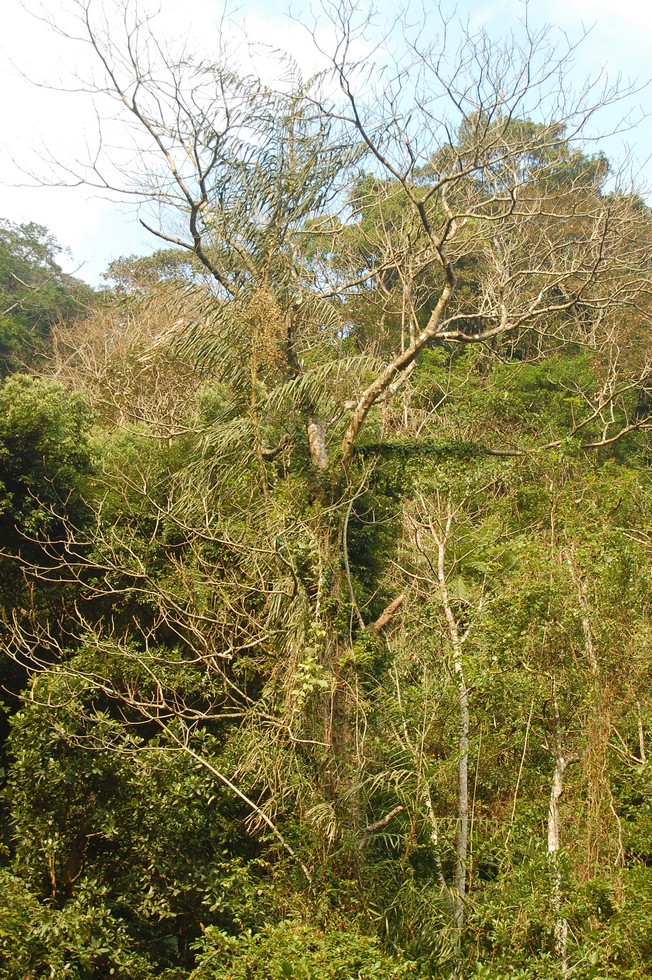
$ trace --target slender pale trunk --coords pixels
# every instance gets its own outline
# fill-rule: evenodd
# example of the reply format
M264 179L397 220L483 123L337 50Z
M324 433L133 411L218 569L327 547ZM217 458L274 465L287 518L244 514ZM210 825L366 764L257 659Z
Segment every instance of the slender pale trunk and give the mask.
M462 655L462 642L458 625L452 608L446 583L445 566L446 545L451 531L453 517L450 505L447 509L445 528L443 534L437 536L438 552L437 575L439 588L444 608L453 655L453 674L457 688L459 717L458 734L458 800L455 875L455 907L454 920L459 938L464 924L468 874L469 796L468 776L470 723L469 694L465 676Z
M560 967L561 974L565 975L568 970L567 942L568 936L568 922L562 912L563 894L562 874L559 858L561 839L560 799L564 790L565 773L569 765L577 761L577 756L564 754L562 732L555 683L553 678L552 687L552 702L554 722L553 745L555 763L550 794L548 822L548 855L552 868L552 908L555 921L554 929L555 951Z
M469 817L468 784L469 730L470 729L468 690L463 672L461 660L456 660L454 666L458 687L459 718L458 813L456 848L455 888L457 897L455 915L455 926L461 931L464 923L465 901L467 888L468 862L468 833Z
M567 955L567 946L568 924L566 918L562 915L561 910L563 895L561 869L559 864L560 828L559 801L564 789L564 777L568 761L561 755L556 755L550 797L548 823L548 855L552 865L552 906L555 919L554 931L555 941L555 952L560 965L561 973L565 974L568 968Z

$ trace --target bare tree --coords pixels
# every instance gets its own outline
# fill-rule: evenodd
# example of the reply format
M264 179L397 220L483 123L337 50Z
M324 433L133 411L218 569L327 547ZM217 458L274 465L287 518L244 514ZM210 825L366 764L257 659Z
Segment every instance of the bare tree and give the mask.
M482 31L464 30L457 45L440 8L442 36L432 46L416 40L394 58L387 39L380 49L377 72L347 62L351 46L367 26L355 6L344 3L332 11L340 39L332 61L345 101L329 113L360 136L387 201L399 198L412 220L407 231L387 231L387 261L399 270L410 323L420 323L360 394L341 445L347 459L371 409L409 371L422 349L437 342L495 344L500 338L545 333L602 347L605 321L619 311L634 315L649 308L649 224L633 194L611 173L607 192L605 160L582 154L584 130L598 108L617 102L626 94L617 87L590 82L576 96L568 91L566 78L574 46L564 39L559 47L548 29L533 33L524 24L522 37L497 45ZM432 291L425 316L414 307L414 267L429 272ZM649 362L641 373L649 386Z
M340 434L342 459L347 462L373 408L396 393L409 377L422 350L437 343L496 345L529 337L532 350L545 335L603 350L618 318L638 319L643 338L649 328L649 219L625 177L610 172L603 157L587 155L586 128L600 108L620 102L630 91L596 79L574 94L566 82L576 45L546 29L534 32L525 23L519 35L497 44L483 31L453 25L440 8L436 41L403 23L400 50L388 35L365 66L355 62L356 43L371 29L366 13L348 1L326 8L332 37L331 70L305 82L289 58L278 58L283 82L272 86L245 72L223 48L210 63L165 48L153 21L127 0L118 5L120 29L110 28L96 0L70 0L76 28L52 27L84 42L94 55L97 71L92 79L79 82L124 125L135 155L128 161L104 146L86 169L69 173L110 194L125 195L141 203L144 224L157 238L193 254L211 277L220 311L248 296L268 297L279 319L272 338L285 381L297 380L327 352L320 344L334 323L346 334L360 300L375 303L366 351L378 360L361 366L339 405L323 406L316 388L304 384L302 410L313 462L326 469L331 428ZM647 423L649 415L606 418L623 388L612 386L578 423L578 431L592 418L605 416L604 436L586 445L604 445ZM392 305L401 322L399 342L377 345ZM632 369L631 384L649 389L650 365L642 362ZM270 342L259 318L251 321L253 352ZM375 242L354 239L366 217L376 222ZM365 170L373 179L353 194L356 180ZM342 433L343 401L351 413ZM262 379L254 364L254 387Z
M46 367L47 374L74 390L84 392L92 409L103 422L123 426L144 424L155 438L170 438L188 431L191 425L197 391L206 380L194 358L182 357L178 349L179 334L186 329L191 304L168 290L160 289L154 293L100 304L85 320L57 324L52 330L52 352Z

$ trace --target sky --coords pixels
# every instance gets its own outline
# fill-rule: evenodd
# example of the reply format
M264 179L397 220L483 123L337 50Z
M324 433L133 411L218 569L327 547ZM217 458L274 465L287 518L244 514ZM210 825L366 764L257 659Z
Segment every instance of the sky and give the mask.
M86 76L90 65L86 46L64 40L27 12L21 0L1 0L0 81L4 95L0 108L0 217L15 222L35 221L47 227L72 254L60 256L64 268L96 286L111 260L129 254L145 254L156 247L156 241L140 226L134 205L127 206L105 199L85 186L47 186L57 182L50 159L73 162L87 157L97 144L98 124L90 101L84 93L57 90L64 83L69 87L72 70ZM619 77L636 83L641 89L595 124L596 134L615 128L626 112L639 122L635 128L603 140L595 146L617 160L631 154L644 182L652 185L652 118L646 118L652 107L652 59L652 5L642 0L531 0L527 5L528 24L535 27L549 22L575 42L586 34L575 55L573 82L579 87L585 77L604 69L613 82ZM279 0L245 0L228 8L230 28L223 27L223 0L157 0L161 8L160 35L175 41L185 37L192 49L209 55L221 31L227 31L234 47L245 33L251 38L290 51L308 74L319 64L303 25L312 22L308 4L301 0L289 4ZM516 27L527 11L522 0L462 0L456 5L443 1L443 7L474 28L483 26L498 40ZM66 24L62 11L70 0L23 0L32 10L39 5L60 25ZM397 0L376 0L378 22L396 20ZM433 0L420 0L408 9L429 16L434 10ZM110 19L118 0L92 0ZM358 55L364 59L366 38L360 38ZM321 33L321 42L328 44L327 34ZM374 51L371 37L366 50Z

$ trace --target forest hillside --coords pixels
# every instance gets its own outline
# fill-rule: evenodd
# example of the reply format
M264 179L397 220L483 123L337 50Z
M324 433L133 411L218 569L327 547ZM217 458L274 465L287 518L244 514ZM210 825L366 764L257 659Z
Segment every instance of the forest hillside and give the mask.
M104 34L92 0L77 0L80 28L96 53L95 94L112 101L137 141L140 170L94 169L108 190L138 192L160 251L113 262L99 291L60 271L58 242L40 225L0 223L0 767L0 979L207 980L430 977L499 980L635 980L652 974L652 500L651 211L631 181L582 136L595 111L622 95L616 88L569 95L564 78L572 53L545 31L500 43L469 30L456 50L408 44L380 78L348 56L365 23L344 4L333 15L339 38L328 71L306 81L287 60L278 86L241 73L224 52L211 64L173 57L127 3L123 38Z

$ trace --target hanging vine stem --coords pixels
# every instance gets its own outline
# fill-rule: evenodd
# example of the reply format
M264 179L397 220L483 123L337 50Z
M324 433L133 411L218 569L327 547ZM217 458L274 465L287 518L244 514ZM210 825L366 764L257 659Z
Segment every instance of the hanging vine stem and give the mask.
M350 567L348 551L348 528L350 519L355 502L363 493L366 486L367 474L366 474L358 490L351 498L346 510L342 528L342 548L343 560L351 604L351 610L349 624L349 639L352 644L353 640L353 618L355 617L361 630L365 630L365 624L355 597Z
M531 702L527 723L522 753L515 788L509 827L504 846L506 851L509 844L514 824L518 796L528 745L534 706L534 697Z

